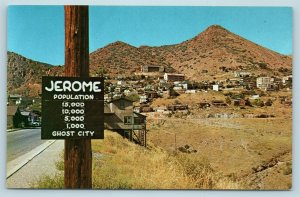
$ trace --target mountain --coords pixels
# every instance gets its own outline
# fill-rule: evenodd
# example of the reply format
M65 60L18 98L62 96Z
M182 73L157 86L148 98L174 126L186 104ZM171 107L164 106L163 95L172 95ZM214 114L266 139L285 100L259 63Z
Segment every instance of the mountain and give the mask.
M90 54L90 68L92 73L102 73L102 72L111 74L112 76L116 76L119 72L126 76L130 75L135 72L139 72L142 65L159 65L168 66L164 59L165 58L158 57L149 50L144 50L144 47L137 48L135 47L120 41L116 42L108 45L95 51Z
M165 66L167 72L176 72L186 74L187 78L198 81L205 80L212 80L216 78L224 79L232 77L232 71L244 69L250 71L256 75L281 76L287 73L283 70L291 72L292 68L292 57L283 55L256 44L229 31L218 25L213 25L193 38L178 44L155 47L145 46L135 47L123 42L119 41L110 44L91 53L90 54L90 75L105 73L112 77L120 75L125 76L131 76L135 73L140 72L141 65L154 65ZM8 91L14 93L21 93L27 95L36 95L40 92L41 75L61 75L63 71L63 67L58 67L43 63L34 61L12 52L8 52Z
M47 64L31 60L25 57L18 54L11 52L6 53L8 57L7 70L7 91L11 94L20 94L33 97L41 93L41 77L43 76L52 75L56 76L62 74L62 67L57 67Z
M221 74L226 71L241 69L246 69L250 71L262 73L269 72L270 70L277 71L280 67L291 69L292 65L292 61L291 57L280 54L258 45L233 33L218 25L214 25L209 27L204 31L193 38L178 44L156 47L142 46L138 48L119 41L101 48L90 54L90 63L91 69L95 72L99 72L104 71L114 76L118 74L127 76L139 71L142 65L160 65L173 68L178 72L186 74L188 78L200 80L204 77Z

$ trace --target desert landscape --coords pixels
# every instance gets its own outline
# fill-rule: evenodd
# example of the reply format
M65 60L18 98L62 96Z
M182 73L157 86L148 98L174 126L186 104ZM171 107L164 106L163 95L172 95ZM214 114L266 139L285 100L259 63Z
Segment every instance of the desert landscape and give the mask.
M105 80L105 105L109 106L104 113L107 117L105 121L105 140L93 140L93 187L100 189L205 189L288 190L292 188L292 56L283 55L256 44L218 25L212 25L195 37L178 44L155 47L145 46L135 47L120 41L115 42L90 53L90 76L103 76ZM63 76L64 65L55 66L34 61L13 52L8 52L8 105L13 105L18 101L20 110L40 112L41 76ZM54 177L42 177L32 187L43 188L63 188L62 172ZM121 121L117 127L112 126L116 117ZM62 161L58 161L57 168L62 171ZM122 110L133 115L124 117ZM134 130L141 133L136 135ZM136 125L140 129L133 129Z

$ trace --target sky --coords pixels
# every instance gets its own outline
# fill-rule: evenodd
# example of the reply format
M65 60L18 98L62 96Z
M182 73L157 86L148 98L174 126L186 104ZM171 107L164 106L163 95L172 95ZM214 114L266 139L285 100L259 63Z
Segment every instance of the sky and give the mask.
M195 6L183 7L178 6L176 7L165 6L161 7L142 6L89 6L89 51L92 52L99 48L103 47L110 43L117 41L122 41L134 46L138 47L142 45L156 46L176 44L192 38L210 26L216 24L220 25L232 32L263 46L282 54L291 55L293 46L292 43L292 9L288 7L199 7ZM7 45L9 51L15 52L31 59L55 65L64 65L64 11L63 6L9 6L8 11L7 31L8 40Z

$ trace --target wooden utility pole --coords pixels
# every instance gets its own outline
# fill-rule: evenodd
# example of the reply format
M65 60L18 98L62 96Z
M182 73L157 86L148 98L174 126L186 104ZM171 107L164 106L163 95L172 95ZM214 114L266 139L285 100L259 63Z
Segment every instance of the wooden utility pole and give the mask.
M65 6L64 11L65 9L65 76L74 77L89 77L89 41L88 37L89 35L88 26L89 22L88 15L88 6ZM92 164L91 139L67 139L65 142L64 167L64 182L65 188L92 188Z

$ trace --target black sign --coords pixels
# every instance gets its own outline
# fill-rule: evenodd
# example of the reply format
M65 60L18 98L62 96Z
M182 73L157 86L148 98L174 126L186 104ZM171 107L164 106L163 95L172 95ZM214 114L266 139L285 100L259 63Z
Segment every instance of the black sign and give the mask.
M42 132L41 139L80 139L84 138L93 139L104 139L104 82L103 78L97 77L42 77Z

